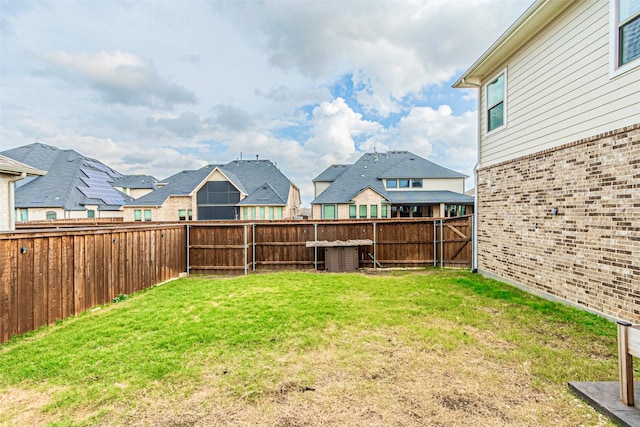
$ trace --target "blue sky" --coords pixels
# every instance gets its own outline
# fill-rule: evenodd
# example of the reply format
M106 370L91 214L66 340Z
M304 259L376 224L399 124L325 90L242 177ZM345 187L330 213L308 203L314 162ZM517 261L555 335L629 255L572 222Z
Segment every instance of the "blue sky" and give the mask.
M313 198L312 179L333 163L352 163L366 151L407 150L452 169L471 175L475 163L476 131L476 94L470 90L453 90L450 86L530 4L531 0L292 1L206 1L200 0L60 1L0 0L0 150L41 142L95 157L124 174L151 174L161 179L184 169L194 169L209 163L226 163L239 157L270 159L301 188L304 206Z

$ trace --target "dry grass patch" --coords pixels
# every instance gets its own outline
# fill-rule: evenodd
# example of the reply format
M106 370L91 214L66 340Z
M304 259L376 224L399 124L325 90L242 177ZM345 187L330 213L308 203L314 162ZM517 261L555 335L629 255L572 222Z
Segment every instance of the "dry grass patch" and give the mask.
M565 381L614 380L616 376L615 327L598 317L535 298L493 281L463 272L426 271L373 276L288 273L250 276L231 280L185 279L137 295L124 302L4 345L0 362L0 424L14 425L241 426L470 426L613 426L569 392Z

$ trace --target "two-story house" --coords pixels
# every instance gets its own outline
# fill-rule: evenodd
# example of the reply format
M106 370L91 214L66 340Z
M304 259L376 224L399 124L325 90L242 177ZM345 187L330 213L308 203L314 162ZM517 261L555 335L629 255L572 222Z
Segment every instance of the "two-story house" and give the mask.
M127 204L124 208L124 221L166 221L189 220L274 220L295 218L300 215L301 198L299 190L270 160L236 160L224 165L208 165L200 169L182 171L157 184L157 189Z
M612 317L640 321L640 105L640 2L636 0L537 0L453 85L457 88L477 88L478 92L477 232L476 266L480 272Z
M386 153L366 153L352 165L332 165L314 179L315 198L312 202L312 218L317 219L365 219L405 217L446 217L472 214L473 198L464 194L464 187L467 176L436 164L407 151L390 151Z

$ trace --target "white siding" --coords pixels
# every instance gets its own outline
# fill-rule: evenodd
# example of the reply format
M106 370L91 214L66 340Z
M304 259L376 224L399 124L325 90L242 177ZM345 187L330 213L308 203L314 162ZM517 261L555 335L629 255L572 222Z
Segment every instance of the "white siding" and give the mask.
M9 189L14 185L11 181L14 176L0 173L0 230L12 230L14 226L12 219L14 212L14 204L12 191Z
M609 4L607 0L578 1L540 32L505 63L496 68L483 83L482 94L481 131L482 138L480 161L482 167L547 149L640 122L640 67L613 78L609 77ZM507 68L507 127L486 137L486 122L484 100L484 83L506 66Z

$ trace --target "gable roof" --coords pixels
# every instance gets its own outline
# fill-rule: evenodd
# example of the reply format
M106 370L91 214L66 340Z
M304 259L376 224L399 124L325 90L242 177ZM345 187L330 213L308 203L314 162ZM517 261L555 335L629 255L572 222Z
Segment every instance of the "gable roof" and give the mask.
M187 196L204 181L207 176L218 166L216 165L209 165L197 170L185 170L177 173L161 181L167 184L127 204L130 206L160 206L171 196Z
M236 160L224 165L209 165L197 170L182 171L164 180L168 184L127 204L133 206L160 206L171 196L188 196L217 168L234 185L247 196L238 205L254 204L259 205L286 205L289 195L291 183L287 177L269 160ZM266 183L268 188L263 188Z
M123 204L134 199L111 187L113 180L122 175L95 159L88 158L72 150L61 150L55 147L39 143L35 143L2 152L1 154L18 161L28 163L41 170L47 171L46 175L34 177L28 177L16 183L15 204L16 208L53 207L61 208L65 210L86 210L85 205L97 205L99 210L118 210Z
M238 205L286 205L286 201L282 198L270 184L265 182L265 183L258 188L258 189L239 202Z
M2 155L0 155L0 173L12 175L19 175L23 173L33 176L34 175L38 175L38 176L46 174L46 171L42 171L10 158Z
M574 0L537 0L503 33L501 37L496 40L452 86L456 88L476 88L486 78L512 54L521 47L550 22L574 2Z
M383 178L422 178L431 179L466 178L466 175L441 166L407 151L391 151L387 153L365 153L352 165L347 165L338 175L329 187L310 203L312 204L335 203L351 203L353 198L369 187L383 197L394 203L401 192L397 191L387 191L384 185ZM418 191L411 191L416 196L426 192ZM331 176L329 172L325 175L329 168L319 176Z

